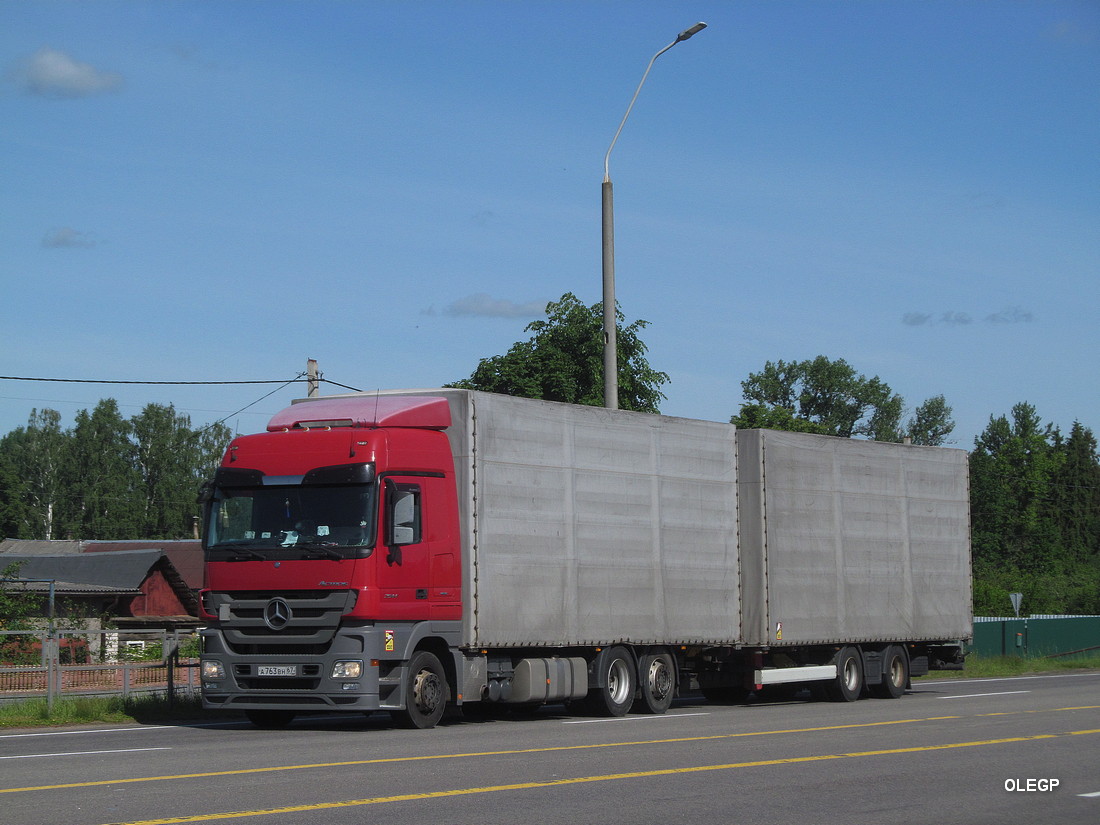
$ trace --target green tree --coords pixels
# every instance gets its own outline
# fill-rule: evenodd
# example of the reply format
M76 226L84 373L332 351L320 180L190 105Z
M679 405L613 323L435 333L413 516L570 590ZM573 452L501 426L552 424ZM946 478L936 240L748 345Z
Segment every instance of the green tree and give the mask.
M1008 592L1021 591L1032 613L1094 612L1100 609L1100 523L1100 470L1093 433L1076 422L1068 440L1051 424L1043 425L1033 405L1021 403L1014 406L1009 416L991 417L989 425L977 439L970 459L972 538L974 564L976 613L1004 613Z
M198 515L196 493L201 482L212 474L231 435L227 427L219 424L199 431L192 429L189 416L176 413L172 405L148 404L141 414L131 418L136 464L143 507L141 515L142 533L145 537L174 538L190 535L193 517Z
M23 538L23 531L30 516L26 502L26 492L25 487L15 467L11 454L0 446L0 539L9 538Z
M1059 481L1054 490L1054 505L1052 509L1057 520L1063 543L1071 558L1079 562L1087 562L1100 557L1100 457L1096 438L1090 429L1074 421L1069 437L1061 447L1064 457Z
M188 416L175 414L174 407L152 404L127 421L121 417L114 399L101 401L91 413L81 410L71 431L60 428L60 414L52 410L34 411L27 426L14 430L0 439L0 536L33 539L73 538L78 539L177 538L190 535L199 508L195 500L199 484L213 473L232 434L222 423L192 430Z
M1055 431L1051 425L1043 426L1034 406L1020 402L1011 409L1011 421L1004 416L992 417L985 431L977 437L970 459L974 557L980 563L1007 564L1013 568L1028 573L1049 572L1056 538L1049 515L1051 485L1061 458L1052 443Z
M32 618L39 614L39 598L35 595L27 592L24 585L18 582L21 563L9 563L0 570L0 631L25 631L33 628ZM11 665L34 664L36 659L32 636L13 635L0 637L0 664Z
M134 470L133 447L130 437L132 426L120 415L117 402L112 398L100 401L90 414L85 409L77 413L75 426L68 437L64 477L68 497L73 503L67 532L82 539L128 539L141 537L138 502L137 478Z
M928 399L919 406L908 423L905 432L913 444L932 446L942 446L954 429L955 423L951 417L953 409L946 404L945 397L941 394Z
M60 413L52 409L32 410L28 425L12 431L0 439L0 450L7 455L10 468L19 478L19 490L23 498L18 510L23 522L18 532L22 537L50 539L59 537L58 526L64 524L68 516L68 502L64 497L64 459L67 437L60 427Z
M743 395L746 400L732 422L741 427L768 427L819 433L843 437L865 436L879 440L897 440L904 400L879 379L860 375L843 359L831 360L823 355L814 359L795 362L767 362L761 372L751 374L742 384Z
M546 308L547 319L531 322L524 330L533 334L529 340L515 343L505 354L482 359L471 376L448 386L526 397L597 406L603 405L603 341L602 302L587 307L569 292L558 301L549 303ZM647 350L638 333L649 324L642 319L624 327L624 315L617 310L618 325L617 334L619 406L623 409L657 413L664 396L660 389L669 379L668 374L652 369L645 356Z

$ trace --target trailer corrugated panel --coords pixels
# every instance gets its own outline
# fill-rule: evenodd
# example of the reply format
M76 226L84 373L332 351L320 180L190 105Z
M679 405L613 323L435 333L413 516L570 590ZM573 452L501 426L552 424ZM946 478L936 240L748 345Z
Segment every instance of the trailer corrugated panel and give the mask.
M454 422L449 432L456 463L464 557L465 643L471 646L563 646L573 644L727 642L737 639L739 618L734 427L730 425L524 399L470 391L440 390L429 393L449 398Z
M740 520L746 643L754 645L790 645L810 643L964 639L971 635L969 520L967 455L960 451L764 430L738 431Z

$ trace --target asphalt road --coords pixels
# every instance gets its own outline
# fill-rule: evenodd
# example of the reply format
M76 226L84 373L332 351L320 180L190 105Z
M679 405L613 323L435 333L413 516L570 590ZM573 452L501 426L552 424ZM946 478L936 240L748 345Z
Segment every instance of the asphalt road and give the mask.
M533 716L490 721L448 722L431 731L393 729L387 717L305 717L283 731L261 731L245 723L221 721L175 726L130 726L0 732L0 822L4 825L81 825L177 823L244 823L248 825L336 825L374 823L600 823L606 825L645 823L950 823L1100 823L1100 671L1025 678L924 682L899 700L866 699L846 705L798 699L718 707L689 697L663 716L631 716L614 720L564 716L560 707L545 708Z

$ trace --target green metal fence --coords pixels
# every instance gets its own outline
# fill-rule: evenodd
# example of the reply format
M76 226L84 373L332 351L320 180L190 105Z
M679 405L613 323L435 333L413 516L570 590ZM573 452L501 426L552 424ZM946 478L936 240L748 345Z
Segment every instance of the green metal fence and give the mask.
M1100 616L1044 616L1021 618L976 619L974 625L974 639L970 649L982 657L1015 656L1035 658L1048 657L1068 658L1100 655Z

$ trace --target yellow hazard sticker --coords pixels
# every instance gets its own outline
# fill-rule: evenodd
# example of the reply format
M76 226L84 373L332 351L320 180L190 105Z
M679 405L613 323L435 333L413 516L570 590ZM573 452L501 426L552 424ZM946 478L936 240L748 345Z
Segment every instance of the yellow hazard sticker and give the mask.
M387 652L394 652L395 648L395 634L393 630L384 630L384 650Z
M776 630L775 637L777 641L782 639L783 631L782 626L782 622L777 622L776 626Z

